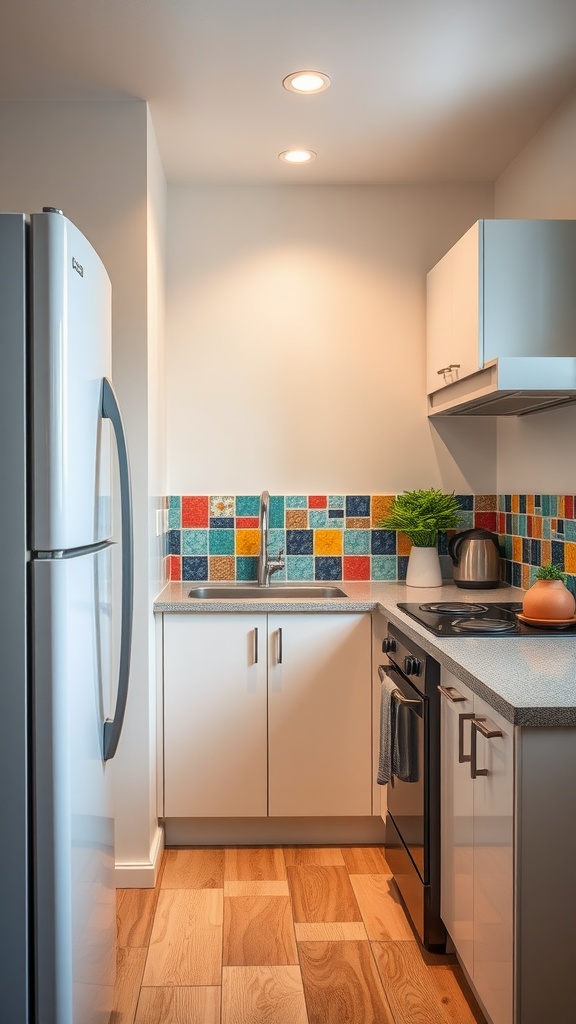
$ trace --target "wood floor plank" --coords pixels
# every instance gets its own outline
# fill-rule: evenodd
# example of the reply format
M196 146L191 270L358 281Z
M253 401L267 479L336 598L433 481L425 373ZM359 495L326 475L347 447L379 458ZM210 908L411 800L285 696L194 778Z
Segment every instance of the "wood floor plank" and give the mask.
M143 981L143 986L178 986L199 985L210 986L220 984L221 972L223 904L223 895L221 889L162 889L159 894Z
M343 860L350 874L393 874L385 858L384 848L380 847L357 846L359 847L345 846L341 848Z
M288 896L265 896L245 897L224 898L223 962L224 966L249 966L298 965L298 960L290 900Z
M158 895L158 889L130 889L117 889L117 910L116 914L117 926L117 947L140 947L147 946L149 942Z
M226 881L224 884L224 896L289 896L288 880L271 880L269 881Z
M390 876L375 874L350 874L350 881L357 900L369 939L374 940L401 940L412 941L415 937Z
M335 922L295 923L294 927L297 942L310 941L336 941L357 940L366 941L368 937L364 923L360 921L354 922Z
M291 865L287 867L288 880L293 903L294 919L299 922L326 922L361 921L361 915L354 895L346 868L338 865Z
M170 849L166 851L161 887L182 889L187 888L222 888L224 876L224 848L204 848Z
M300 969L295 966L271 966L269 967L224 967L222 979L222 1024L309 1024L304 997Z
M343 1024L348 1021L357 1024L396 1024L372 957L369 943L365 941L345 941L341 942L304 942L299 944L299 953L309 1024Z
M139 997L140 989L146 958L146 949L133 947L117 948L116 973L116 979L111 1020L116 1024L134 1024L135 1015Z
M262 847L258 848L238 847L231 847L225 849L225 881L245 881L282 880L286 879L286 870L282 849L278 847Z
M219 986L173 987L142 987L134 1024L220 1024L221 991Z
M383 986L397 1024L484 1024L484 1020L470 992L458 965L431 965L426 963L418 943L413 941L372 942L371 946Z
M283 852L286 865L305 865L309 864L332 865L344 865L344 859L340 847L288 847L283 847Z

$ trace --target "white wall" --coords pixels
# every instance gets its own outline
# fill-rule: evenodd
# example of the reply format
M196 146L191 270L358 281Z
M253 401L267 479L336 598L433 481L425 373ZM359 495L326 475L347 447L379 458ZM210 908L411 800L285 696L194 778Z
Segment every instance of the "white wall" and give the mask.
M157 834L153 751L154 715L150 649L152 624L150 592L159 562L150 522L150 494L161 494L164 486L157 472L152 476L149 463L149 372L148 337L161 335L149 322L148 299L160 282L154 282L148 255L150 204L162 218L162 202L151 198L147 180L152 177L148 141L150 136L146 103L137 101L65 102L0 102L2 157L0 164L0 208L4 211L33 212L46 205L61 208L89 239L102 258L112 283L113 349L113 376L125 418L131 462L134 506L135 566L134 638L129 700L124 729L114 766L117 800L116 861L129 867L129 873L150 875ZM161 175L155 170L155 193L162 193Z
M576 92L555 113L495 183L495 216L505 218L576 218ZM576 485L576 468L574 460L574 438L576 434L576 407L568 407L557 411L519 418L501 418L498 423L498 456L497 475L498 491L502 493L573 493ZM574 352L576 356L576 324Z
M493 215L492 186L267 186L169 185L167 303L168 493L257 493L264 488L276 493L387 493L413 487L442 486L459 491L492 492L495 488L495 424L471 420L434 429L426 418L424 370L426 272L477 218Z

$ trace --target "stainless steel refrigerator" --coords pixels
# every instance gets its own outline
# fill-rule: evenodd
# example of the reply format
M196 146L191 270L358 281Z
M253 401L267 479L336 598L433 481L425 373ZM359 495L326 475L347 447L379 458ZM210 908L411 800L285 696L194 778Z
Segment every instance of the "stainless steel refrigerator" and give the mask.
M87 240L61 212L47 208L40 214L0 214L0 538L2 546L0 600L0 672L1 702L0 778L2 832L0 862L0 1002L3 1018L18 1024L108 1024L111 1007L115 968L114 819L111 772L126 707L132 625L132 534L129 466L122 421L111 383L111 288L103 263ZM113 542L122 546L119 587L113 586ZM112 536L113 490L120 492L118 537Z

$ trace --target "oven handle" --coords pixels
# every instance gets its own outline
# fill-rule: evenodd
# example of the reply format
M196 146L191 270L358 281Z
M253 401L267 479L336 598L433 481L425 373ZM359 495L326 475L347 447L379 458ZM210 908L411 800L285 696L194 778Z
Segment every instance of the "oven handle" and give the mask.
M404 696L400 689L397 689L392 695L393 699L404 706L414 706L421 707L423 702L421 699L410 699ZM384 666L380 665L378 670L380 679L383 681L386 675L392 677L393 673L398 670L394 669L389 666Z

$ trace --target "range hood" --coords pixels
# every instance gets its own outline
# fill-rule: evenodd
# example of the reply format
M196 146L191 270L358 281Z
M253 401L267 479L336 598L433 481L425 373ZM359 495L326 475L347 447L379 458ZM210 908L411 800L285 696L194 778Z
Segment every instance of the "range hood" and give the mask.
M445 386L428 396L428 416L478 415L483 416L509 415L520 416L576 402L576 357L550 356L527 356L523 357L501 357L488 363L480 370Z

